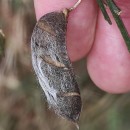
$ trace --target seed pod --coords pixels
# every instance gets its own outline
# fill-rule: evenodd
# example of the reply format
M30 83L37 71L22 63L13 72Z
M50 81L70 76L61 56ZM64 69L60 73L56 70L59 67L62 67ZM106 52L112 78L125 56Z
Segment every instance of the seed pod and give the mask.
M51 108L59 115L65 118L74 122L78 121L81 110L81 101L80 94L77 82L76 81L74 72L72 66L72 64L68 56L66 46L66 39L67 19L69 10L65 9L64 11L60 12L55 12L49 13L43 16L37 23L34 29L31 40L32 58L32 63L36 74L40 84L44 91L48 102L50 107Z

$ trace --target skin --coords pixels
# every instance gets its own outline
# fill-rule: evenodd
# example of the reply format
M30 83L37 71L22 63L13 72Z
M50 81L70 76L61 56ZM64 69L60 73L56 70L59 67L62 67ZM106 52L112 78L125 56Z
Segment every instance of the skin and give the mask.
M76 9L71 12L68 19L67 36L67 47L70 58L72 61L76 61L84 57L87 57L87 68L90 76L93 81L98 87L107 92L112 93L122 93L129 92L130 90L130 54L128 51L124 41L114 20L108 8L107 10L112 21L112 26L111 26L105 21L101 12L98 8L96 1L97 0L82 0L82 2ZM62 10L65 8L69 8L73 6L77 1L78 0L34 0L35 9L36 15L37 20L42 16L45 14L53 11ZM130 17L129 12L130 8L130 4L129 0L115 0L116 4L122 9L122 13L121 16L129 33L130 33Z

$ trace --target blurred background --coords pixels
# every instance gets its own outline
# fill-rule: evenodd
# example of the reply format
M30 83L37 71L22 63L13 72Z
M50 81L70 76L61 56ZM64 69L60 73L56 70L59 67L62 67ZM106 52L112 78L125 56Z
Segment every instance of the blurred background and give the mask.
M30 43L30 39L32 31L36 22L33 3L33 0L0 0L0 130L75 130L76 128L69 122L61 118L54 114L54 112L49 110L44 93L37 81L32 68L31 62ZM87 71L85 66L86 62L86 59L81 59L83 60L73 63L78 82L80 87L83 105L83 106L79 123L80 127L80 130L130 130L130 95L129 93L121 95L114 95L108 94L102 91L95 86L88 76Z

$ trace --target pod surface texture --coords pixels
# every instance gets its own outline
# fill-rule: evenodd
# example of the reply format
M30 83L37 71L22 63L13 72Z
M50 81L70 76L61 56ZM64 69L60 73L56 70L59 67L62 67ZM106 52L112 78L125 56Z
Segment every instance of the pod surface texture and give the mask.
M80 119L79 118L81 110L81 99L79 89L76 80L71 61L70 60L67 53L66 42L67 19L63 12L53 12L45 15L37 22L32 34L31 41L32 61L33 67L39 82L41 86L44 91L50 108L54 110L56 114L71 121L76 122Z

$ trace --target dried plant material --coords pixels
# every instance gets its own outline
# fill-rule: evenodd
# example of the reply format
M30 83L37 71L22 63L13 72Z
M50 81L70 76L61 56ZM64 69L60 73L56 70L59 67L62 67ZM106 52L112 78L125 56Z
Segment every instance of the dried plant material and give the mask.
M6 34L5 41L4 55L2 56L0 66L0 87L2 87L4 86L10 89L15 89L20 86L20 83L17 76L18 66L18 61L23 62L21 63L26 62L22 59L25 59L23 55L24 48L24 44L26 39L26 32L24 18L24 12L20 10L10 19L10 23L6 25L8 26L6 28L4 31L5 33ZM0 31L1 35L3 33L1 29ZM6 30L8 30L8 32L5 31Z
M26 35L26 30L24 24L24 17L23 19L24 13L21 11L19 11L13 18L13 19L10 24L10 28L9 28L11 33L9 34L8 35L6 39L6 47L7 45L5 52L5 60L3 61L4 63L2 64L5 64L3 68L7 71L7 70L10 71L17 66L16 65L17 58L21 56L21 58L23 53L24 47L24 46ZM14 37L15 35L15 39Z
M18 88L20 86L20 82L16 76L12 74L11 76L11 74L7 76L4 76L0 74L0 87L5 86L10 89L14 90Z
M71 121L76 123L79 119L80 114L81 110L81 99L79 90L78 85L76 81L74 72L72 66L72 64L68 56L66 46L66 36L67 20L69 9L68 11L67 9L62 12L55 12L49 13L43 16L37 23L34 29L31 40L32 58L32 63L40 84L44 91L48 101L50 108L51 108L59 115Z
M5 36L5 35L2 29L0 29L0 36L1 34L4 38Z

